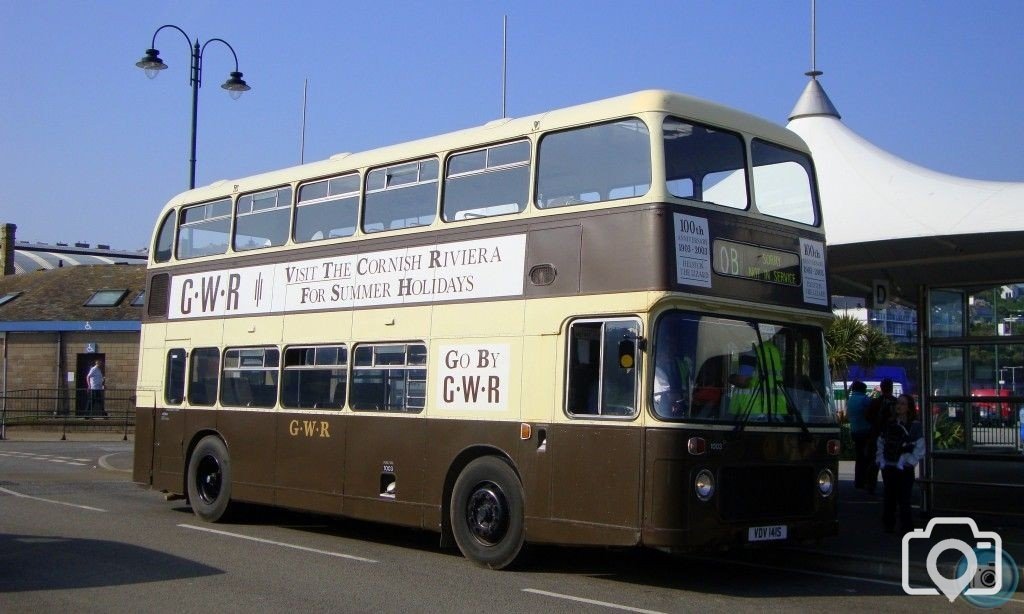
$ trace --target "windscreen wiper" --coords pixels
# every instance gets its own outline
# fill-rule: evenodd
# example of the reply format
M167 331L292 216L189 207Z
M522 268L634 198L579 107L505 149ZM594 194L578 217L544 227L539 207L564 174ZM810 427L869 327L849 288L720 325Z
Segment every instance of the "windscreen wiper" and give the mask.
M735 433L742 433L746 425L749 421L749 418L757 401L759 396L766 395L765 385L763 380L758 382L756 389L753 394L749 395L746 404L737 416L738 421L733 431Z
M806 423L789 393L783 385L781 381L776 380L776 386L782 393L786 401L786 407L787 413L794 417L796 422L800 425L803 432L808 439L811 435Z

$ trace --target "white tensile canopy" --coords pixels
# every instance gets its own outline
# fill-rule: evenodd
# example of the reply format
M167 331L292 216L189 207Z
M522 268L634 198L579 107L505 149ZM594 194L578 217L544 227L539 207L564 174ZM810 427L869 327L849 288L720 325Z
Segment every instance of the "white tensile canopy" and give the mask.
M915 300L917 285L965 285L1024 279L1024 183L973 180L940 173L912 164L871 144L844 125L839 114L815 77L811 79L793 110L787 127L805 139L814 156L828 244L833 294L863 295L874 279L888 280L896 295Z

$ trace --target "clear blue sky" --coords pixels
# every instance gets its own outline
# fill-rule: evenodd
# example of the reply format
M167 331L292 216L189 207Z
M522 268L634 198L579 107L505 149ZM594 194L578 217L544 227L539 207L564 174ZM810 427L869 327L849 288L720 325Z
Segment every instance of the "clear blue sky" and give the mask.
M251 90L235 102L219 87L233 68L230 51L217 43L207 47L199 102L198 185L297 164L299 158L303 79L309 80L305 157L308 161L478 125L501 115L502 15L508 15L508 116L520 116L646 88L665 88L720 102L783 124L806 83L810 60L810 0L694 0L621 2L536 0L391 2L183 0L168 2L9 0L0 4L0 220L18 224L18 239L51 243L83 241L132 250L147 246L157 212L167 200L187 187L190 113L189 47L179 33L164 29L155 43L169 69L150 82L136 66L157 27L172 22L199 39L224 38L233 46ZM1024 2L1017 0L854 1L823 0L818 3L817 67L826 73L820 80L848 126L879 146L922 166L970 178L1024 181L1024 35Z

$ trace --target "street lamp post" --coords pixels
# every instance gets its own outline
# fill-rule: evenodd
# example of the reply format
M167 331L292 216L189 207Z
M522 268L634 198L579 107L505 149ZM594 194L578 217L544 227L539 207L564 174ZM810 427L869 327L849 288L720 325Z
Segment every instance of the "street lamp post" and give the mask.
M234 100L240 97L242 93L251 89L242 78L243 74L238 71L238 62L236 53L229 43L219 38L208 39L201 47L198 37L192 45L191 58L191 70L190 83L192 88L190 170L189 189L195 188L197 128L198 94L201 83L202 61L206 46L213 42L223 43L232 53L235 63L235 70L231 72L228 80L220 86L227 91ZM168 24L160 27L153 34L151 47L147 49L143 58L135 65L145 70L147 77L154 78L162 71L168 67L159 56L159 52L155 47L156 38L159 32L165 28L172 28L181 33L190 45L192 39L178 26Z

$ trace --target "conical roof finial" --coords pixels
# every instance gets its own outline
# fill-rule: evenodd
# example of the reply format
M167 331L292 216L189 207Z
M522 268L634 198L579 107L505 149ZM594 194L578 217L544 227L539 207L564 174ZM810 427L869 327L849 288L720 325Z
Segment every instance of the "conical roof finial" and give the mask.
M824 73L816 68L816 2L812 0L811 45L811 70L804 74L811 78L790 114L789 119L791 121L800 117L817 116L830 116L840 120L842 118L816 78Z
M841 120L839 112L833 104L818 81L817 76L823 73L819 71L812 71L807 73L811 78L790 114L789 119L791 121L798 118L812 116L830 116Z

